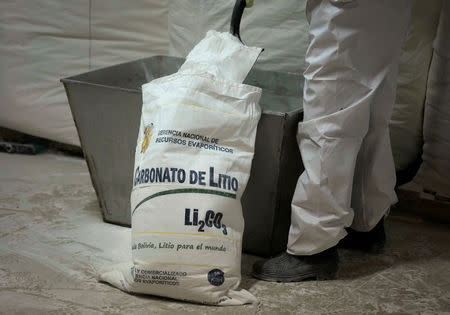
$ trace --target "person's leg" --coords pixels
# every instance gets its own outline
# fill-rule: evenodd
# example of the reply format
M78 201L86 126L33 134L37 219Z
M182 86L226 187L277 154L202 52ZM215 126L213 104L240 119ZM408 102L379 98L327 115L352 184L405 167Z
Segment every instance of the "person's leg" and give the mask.
M410 0L356 0L352 1L314 0L308 1L307 8L309 12L311 41L306 56L306 62L304 94L304 120L298 127L299 145L305 170L299 179L292 203L292 211L287 253L298 257L320 253L334 246L346 235L345 228L351 225L354 213L350 207L355 164L360 146L369 129L372 105L392 68L397 62L401 45L409 19ZM254 276L271 280L263 276L265 265L271 274L282 273L286 266L275 268L270 260L264 264L255 265ZM273 278L280 281L295 281L299 279L290 280ZM273 262L280 265L276 258ZM332 252L330 258L335 256Z
M398 64L393 64L388 74L375 95L371 107L371 113L369 125L369 130L362 143L357 159L355 170L351 205L354 211L354 219L350 229L346 229L348 235L339 243L339 247L369 251L375 253L383 251L385 242L384 219L391 205L397 201L394 189L396 181L395 170L389 135L389 123L395 98L397 79Z
M395 168L392 152L389 133L389 123L395 98L397 73L398 65L395 64L390 67L390 71L386 76L376 93L372 103L369 130L362 143L358 156L355 171L353 186L352 200L351 204L354 211L354 219L351 226L354 230L362 232L371 231L387 212L392 204L396 202L397 198L394 189L396 181Z
M383 205L375 211L385 213L394 195L392 181L395 177L387 127L394 100L395 71L410 15L410 0L356 0L340 6L344 1L325 1L316 2L312 9L310 31L313 36L306 57L308 66L305 72L304 109L304 122L299 124L300 148L305 167L305 171L300 178L293 198L291 224L288 246L288 252L295 255L312 255L333 246L345 235L344 227L349 227L353 219L353 212L350 206L355 162L363 137L365 154L377 156L376 168L366 174L374 177L370 183L379 182L380 190L385 192ZM362 196L371 201L381 197L376 192L367 190ZM372 143L380 143L374 148L367 148ZM363 160L357 162L364 171ZM380 206L380 201L373 206Z

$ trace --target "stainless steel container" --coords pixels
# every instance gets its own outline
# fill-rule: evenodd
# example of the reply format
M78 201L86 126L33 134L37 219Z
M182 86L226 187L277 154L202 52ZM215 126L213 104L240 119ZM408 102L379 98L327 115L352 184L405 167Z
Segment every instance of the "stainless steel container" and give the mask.
M185 59L165 56L155 56L148 58L93 71L61 80L64 84L85 157L87 161L92 180L105 221L123 225L130 225L130 196L132 185L135 148L139 125L142 102L141 85L156 78L176 72ZM290 204L295 185L302 168L300 156L296 141L296 131L298 122L302 115L302 76L298 74L272 72L253 69L244 82L264 89L260 103L263 113L258 126L255 152L250 179L242 200L245 223L243 246L244 252L265 256L272 255L283 250L286 245L290 219Z

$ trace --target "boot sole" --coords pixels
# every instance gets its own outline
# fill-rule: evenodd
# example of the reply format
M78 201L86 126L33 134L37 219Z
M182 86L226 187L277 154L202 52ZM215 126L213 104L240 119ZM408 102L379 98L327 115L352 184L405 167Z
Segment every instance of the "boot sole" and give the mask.
M273 276L267 275L257 274L253 272L251 273L252 277L262 280L272 282L299 282L309 280L316 280L320 281L327 280L335 280L337 275L337 269L336 271L330 272L319 271L301 275L284 277L280 276Z
M369 245L355 245L351 244L351 245L343 243L344 244L338 244L338 248L341 249L357 251L365 253L377 255L384 254L386 251L385 247L385 243L377 243Z

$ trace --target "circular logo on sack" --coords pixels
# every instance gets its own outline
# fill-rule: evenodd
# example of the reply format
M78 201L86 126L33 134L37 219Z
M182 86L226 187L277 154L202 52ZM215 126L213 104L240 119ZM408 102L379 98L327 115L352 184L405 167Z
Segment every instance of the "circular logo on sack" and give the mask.
M224 278L224 272L219 269L212 269L212 270L208 272L208 279L209 283L215 286L219 286L223 284L225 279Z

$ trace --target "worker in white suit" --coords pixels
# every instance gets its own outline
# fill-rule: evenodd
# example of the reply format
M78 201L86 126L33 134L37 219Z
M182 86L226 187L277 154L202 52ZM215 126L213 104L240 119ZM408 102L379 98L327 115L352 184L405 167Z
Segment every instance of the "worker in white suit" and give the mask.
M411 8L411 0L309 0L306 9L309 22L310 43L306 55L306 63L304 93L304 120L298 126L299 146L305 170L298 181L292 201L292 212L287 251L274 258L256 263L253 267L253 276L262 280L289 282L312 278L321 279L331 279L335 277L339 262L336 248L339 242L349 246L360 245L371 247L384 246L384 219L391 205L397 201L394 189L396 179L389 135L389 122L395 98L398 63L402 44L406 36Z

